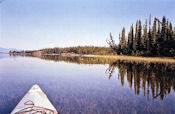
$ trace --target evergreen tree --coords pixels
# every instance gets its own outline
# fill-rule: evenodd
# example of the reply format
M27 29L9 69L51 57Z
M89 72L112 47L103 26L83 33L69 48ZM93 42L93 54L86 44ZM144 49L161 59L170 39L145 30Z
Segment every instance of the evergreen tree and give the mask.
M139 24L138 27L138 33L137 42L136 49L139 51L143 50L142 49L142 41L141 43L142 37L142 27L140 19L138 23Z
M126 54L131 55L131 54L134 55L138 56L142 55L147 56L166 56L170 57L175 56L175 27L173 31L173 26L171 22L167 20L165 16L161 19L163 20L161 21L155 17L152 28L151 25L151 17L150 15L149 22L149 29L148 31L147 19L143 28L143 36L142 33L142 25L140 20L136 22L135 29L135 36L134 33L134 29L133 25L132 25L128 34L128 39L126 42L125 29L124 27L122 30L122 32L121 39L119 35L119 41L120 41L117 47L118 49L117 48L118 53Z
M159 42L161 38L161 26L159 21L158 24L158 28L156 38L157 36L156 41L156 50L157 52L156 51L157 56L160 56L160 43Z
M133 47L134 51L135 53L137 49L137 47L138 43L137 45L138 41L138 21L136 22L135 33L134 46L133 45L134 49Z
M145 23L143 37L143 50L147 52L148 50L148 43L149 39L148 39L147 26L147 21L146 19Z
M172 42L173 38L173 29L171 21L169 25L168 36L168 40L171 40Z
M152 34L151 25L151 16L150 14L149 21L149 26L148 39L149 37L148 44L148 55L151 55L152 45L152 36L151 32Z
M121 49L124 49L126 46L126 41L125 32L125 28L123 27L122 31L121 44Z
M153 46L156 42L156 36L157 28L156 30L157 25L156 21L157 22L155 18L154 21L152 31L152 37L153 41L152 44Z
M165 50L164 44L167 40L167 31L166 26L167 22L166 24L166 20L165 16L163 16L162 21L162 26L161 33L161 37L159 41L160 48L159 52L160 54L160 56L163 56L166 52L166 48Z
M157 21L155 17L152 30L152 40L151 44L152 42L151 47L152 45L151 54L152 56L156 56L157 54L156 48L157 48L156 42L157 38Z
M134 39L134 35L133 24L130 29L130 31L128 35L128 51L130 55L133 50L133 45Z
M167 36L166 31L167 31L166 26L166 19L164 15L162 19L162 23L161 36L161 40L162 42L167 40Z

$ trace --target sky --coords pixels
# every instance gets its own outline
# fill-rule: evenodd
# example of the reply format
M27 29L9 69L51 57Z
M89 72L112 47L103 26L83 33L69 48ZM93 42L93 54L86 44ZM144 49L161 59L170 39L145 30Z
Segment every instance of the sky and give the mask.
M150 14L154 17L161 18L165 15L175 26L175 0L0 0L0 19L0 47L9 48L23 49L28 50L45 48L79 46L79 45L108 46L106 41L109 37L109 33L112 33L117 43L118 41L118 35L121 31L124 26L127 32L132 24L134 24L140 18L143 24L146 18L148 18Z

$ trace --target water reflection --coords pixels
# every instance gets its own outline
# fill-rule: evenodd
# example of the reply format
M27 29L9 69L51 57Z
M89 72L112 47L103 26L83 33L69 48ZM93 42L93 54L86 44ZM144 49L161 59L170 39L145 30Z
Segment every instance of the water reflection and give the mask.
M175 90L175 65L173 64L165 64L151 63L147 64L143 63L135 63L137 62L132 63L124 61L116 61L109 65L109 67L106 71L110 80L113 75L116 68L117 69L119 70L118 77L118 79L120 79L122 85L124 86L124 79L126 78L130 88L134 88L135 94L139 94L141 89L143 90L144 94L144 96L147 96L148 101L149 99L149 94L151 94L153 99L155 99L159 97L163 100L166 95Z
M109 64L109 68L106 70L106 74L107 72L109 80L114 75L114 71L117 70L120 72L116 75L118 75L118 79L120 79L122 85L124 86L124 82L125 78L126 78L129 85L130 89L134 89L136 95L138 95L139 94L141 89L143 90L144 96L147 96L147 100L149 100L150 93L152 97L154 99L155 99L159 97L163 100L166 95L175 90L175 64L155 63L148 63L125 61L121 61L119 60L117 61L113 59L102 58L84 57L68 57L58 56L46 55L39 58L46 60L50 60L58 62L62 61L70 63L83 64Z
M49 60L57 62L61 62L62 61L70 63L83 64L110 64L116 60L106 58L104 59L105 58L101 59L103 58L88 57L82 57L74 56L76 57L71 56L73 57L60 56L46 55L45 56L41 56L40 58L45 60Z
M48 97L58 111L64 114L65 113L87 113L91 114L102 113L119 113L123 114L132 113L134 114L137 113L141 114L146 113L175 113L175 109L174 107L175 103L174 84L174 71L175 66L172 64L157 64L135 63L123 61L118 61L109 59L78 57L45 56L37 58L31 57L26 57L12 56L5 59L0 59L0 114L10 113L12 110L33 84L39 84L42 89L48 96ZM86 65L88 64L96 64L94 65Z
M121 60L116 61L111 59L107 59L87 57L69 57L55 56L51 56L47 55L49 56L43 56L40 58L47 60L51 60L58 61L56 62L62 61L70 63L85 64L109 64L109 68L106 71L107 75L108 73L108 78L111 79L111 78L114 74L115 69L119 71L118 75L118 79L120 79L122 85L124 86L124 82L125 78L126 78L129 85L130 89L134 89L136 95L138 95L139 94L141 89L143 90L144 96L147 96L147 100L149 100L150 93L152 97L154 99L155 99L159 97L163 100L166 95L175 90L175 64L155 63L144 63L138 62L140 63L128 61L119 61Z
M62 62L81 64L109 64L109 68L104 72L108 75L109 80L114 75L114 71L117 70L119 71L117 75L119 80L121 81L121 85L124 86L124 81L126 78L130 88L130 89L134 89L136 95L139 95L141 89L143 90L144 96L147 96L147 100L149 100L150 93L152 97L154 99L155 99L159 97L163 100L166 95L175 90L175 64L173 64L167 63L169 64L161 63L147 63L128 61L123 61L105 58L85 57L80 57L76 56L76 57L57 56L49 55L45 55L45 56L38 57L45 60L49 60L57 62Z
M9 56L9 54L1 53L0 54L0 59L8 58Z

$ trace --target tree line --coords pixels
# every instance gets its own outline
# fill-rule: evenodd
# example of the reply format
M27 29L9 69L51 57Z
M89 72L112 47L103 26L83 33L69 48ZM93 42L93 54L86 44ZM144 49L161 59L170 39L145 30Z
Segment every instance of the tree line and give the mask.
M45 54L59 54L66 53L81 54L86 54L101 55L105 55L114 54L113 50L111 48L107 47L103 47L89 46L78 46L76 47L59 48L52 48L42 49L43 56Z
M53 48L47 48L38 50L24 51L9 51L9 54L24 55L22 54L29 55L33 55L33 53L37 52L41 52L41 55L52 55L56 54L54 55L70 54L78 54L82 55L84 54L99 55L112 55L116 53L109 47L105 47L89 46L74 46L76 47L72 47L60 48L59 47Z
M131 25L130 30L127 36L126 37L125 29L123 26L122 32L123 33L119 34L119 44L116 44L111 33L110 34L110 38L107 42L111 48L112 49L118 54L128 55L141 56L157 56L174 57L175 55L175 27L173 30L173 26L171 22L164 16L163 15L162 21L158 20L160 19L154 18L153 26L151 23L151 15L149 18L149 23L147 21L147 18L144 25L143 26L141 20L137 20L136 24L135 25L135 29L133 24ZM148 23L149 24L149 28L148 25Z

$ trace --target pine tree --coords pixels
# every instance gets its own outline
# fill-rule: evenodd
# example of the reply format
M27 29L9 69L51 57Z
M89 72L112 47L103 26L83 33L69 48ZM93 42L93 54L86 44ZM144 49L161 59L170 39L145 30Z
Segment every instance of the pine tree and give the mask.
M166 31L167 31L166 26L166 19L164 15L162 19L162 23L161 36L161 41L166 41L167 40L167 36Z
M126 43L125 32L125 28L123 27L122 31L121 44L121 49L124 49L126 47Z
M142 41L141 43L142 37L142 27L140 19L139 21L138 24L139 22L138 29L138 33L137 46L136 46L138 51L141 51L142 49Z
M148 48L148 39L147 26L147 21L146 19L144 28L143 41L143 50L147 52Z
M133 47L134 35L133 24L130 29L130 31L128 35L128 48L129 54L133 51Z
M135 36L133 45L134 49L133 47L134 52L136 52L137 48L138 34L138 20L136 23L135 32Z
M169 25L168 35L168 39L172 41L173 39L173 29L171 21Z
M132 53L131 52L131 41L132 43L131 38L131 33L129 31L128 36L127 46L128 54Z
M157 38L156 34L157 36L157 21L155 17L152 30L152 38L151 47L152 45L151 53L153 54L150 54L154 56L158 54L155 53L157 53L156 49L157 47L156 42Z
M162 26L161 33L161 37L159 41L160 47L160 51L159 49L160 56L163 56L166 52L165 53L166 50L164 46L164 44L167 40L167 34L166 23L167 25L166 21L166 17L164 16L163 15L162 22Z
M152 43L153 46L156 42L156 36L157 28L156 30L157 23L155 22L157 22L155 18L154 20L152 32L152 36L153 42L152 41L153 45Z
M159 56L160 56L160 43L159 42L161 38L161 26L159 21L158 24L158 28L156 38L157 36L156 41L156 52L157 50L156 55Z
M152 54L151 53L152 47L152 36L151 32L152 34L151 25L151 16L150 14L149 21L149 26L148 39L149 39L148 42L148 55Z
M142 55L149 56L168 56L170 57L175 56L175 27L173 31L173 26L171 22L167 20L165 16L162 19L162 21L156 18L154 19L153 26L151 26L151 16L150 14L149 23L149 29L148 31L147 19L143 28L143 36L142 33L142 25L140 20L136 22L135 31L135 36L134 33L134 29L133 25L132 25L128 34L128 39L126 42L125 29L124 27L122 30L122 32L121 39L119 35L119 41L120 41L117 47L117 51L118 53L127 54L131 55L130 54L138 56Z

